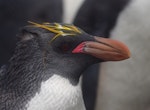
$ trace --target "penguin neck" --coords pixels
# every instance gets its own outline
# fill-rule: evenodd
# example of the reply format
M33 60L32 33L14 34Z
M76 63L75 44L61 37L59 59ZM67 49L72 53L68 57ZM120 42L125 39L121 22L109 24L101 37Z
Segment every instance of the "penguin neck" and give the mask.
M4 81L8 88L17 89L21 89L23 87L25 90L25 86L31 85L33 83L31 82L36 82L38 80L42 80L42 77L40 73L42 73L44 71L43 58L43 54L36 44L35 47L31 47L27 45L29 44L22 44L20 43L18 44L13 56L10 60L10 62L6 70L7 70L5 75L4 76Z
M54 57L56 56L46 56L46 50L40 48L36 42L34 41L30 41L33 43L26 44L20 43L18 44L15 52L13 57L10 59L10 63L7 69L6 74L7 74L5 79L8 79L8 82L15 81L15 82L10 83L16 86L15 83L17 84L19 83L21 87L21 82L25 81L25 80L30 78L31 82L27 80L27 84L29 82L30 86L32 81L37 81L47 80L47 78L51 77L54 73L62 76L69 79L72 84L74 85L78 84L80 76L86 68L87 66L87 64L82 64L82 66L79 66L79 64L74 64L78 66L73 66L74 62L68 65L68 63L64 63L64 65L63 65L60 63L57 62L61 60ZM69 69L64 69L66 66L67 65ZM50 58L56 58L54 59L48 59ZM76 62L74 63L79 63L77 62ZM52 55L51 53L50 55ZM12 88L14 88L13 86Z
M17 108L22 108L24 104L34 96L36 92L40 90L41 82L44 80L46 80L46 77L50 77L50 74L49 76L45 76L44 73L44 66L42 60L43 62L43 54L37 45L34 45L19 43L17 46L13 56L10 60L10 61L9 65L8 65L4 75L0 78L0 85L2 92L3 95L7 95L5 96L8 97L8 93L11 100L10 106L5 106L7 107L5 108L10 107L8 108L15 107L11 109L17 110L21 110ZM15 105L12 104L17 104ZM34 41L33 43L35 43Z
M26 104L36 93L36 92L40 90L40 85L44 78L41 76L41 72L44 71L40 68L37 68L41 66L37 66L40 59L39 59L34 63L37 65L33 65L34 62L28 62L28 60L24 59L24 61L21 60L21 58L16 59L14 58L13 60L14 62L10 64L7 68L6 72L0 79L1 81L0 86L2 91L1 92L4 97L8 98L7 101L8 99L10 103L7 105L3 104L5 105L5 109L23 110ZM17 57L16 55L15 57ZM1 103L0 105L1 107ZM25 63L22 63L23 62Z

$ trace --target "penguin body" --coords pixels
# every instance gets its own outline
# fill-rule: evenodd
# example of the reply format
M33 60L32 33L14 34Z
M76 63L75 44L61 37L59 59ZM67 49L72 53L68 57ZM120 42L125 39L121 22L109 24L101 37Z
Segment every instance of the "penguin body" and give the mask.
M118 19L116 25L112 30L110 36L111 38L118 39L126 43L129 47L131 49L132 55L131 59L124 62L118 62L114 64L110 63L103 64L102 66L100 79L99 94L99 100L97 106L97 110L101 109L102 110L149 110L150 106L149 101L150 103L150 80L149 71L150 71L149 67L150 63L149 60L150 46L149 42L150 38L150 21L149 23L150 15L149 11L150 9L150 1L146 0L130 0L129 4L125 7L125 8L119 15L117 19Z

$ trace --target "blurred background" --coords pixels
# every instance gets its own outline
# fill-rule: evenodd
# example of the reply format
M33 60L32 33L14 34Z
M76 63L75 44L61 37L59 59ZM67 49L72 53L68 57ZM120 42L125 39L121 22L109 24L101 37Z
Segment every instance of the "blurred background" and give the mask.
M22 26L28 25L27 21L42 22L55 22L72 23L77 26L81 28L88 33L97 36L105 37L119 40L127 44L131 52L131 58L125 61L115 62L109 62L95 65L89 68L85 72L83 76L83 82L82 86L84 99L87 110L150 110L150 42L150 0L0 0L0 66L4 65L8 63L9 59L12 55L17 39L17 34Z

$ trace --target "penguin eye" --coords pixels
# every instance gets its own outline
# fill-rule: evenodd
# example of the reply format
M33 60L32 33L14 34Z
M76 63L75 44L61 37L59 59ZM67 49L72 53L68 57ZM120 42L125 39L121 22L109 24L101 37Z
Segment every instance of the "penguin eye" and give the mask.
M56 39L53 43L52 41L52 46L55 52L56 51L58 53L63 54L67 54L71 52L74 47L75 43L74 44L75 40L72 40L71 38L71 40L66 37L62 39L57 38L59 39ZM70 37L69 36L69 38L70 38ZM65 38L66 38L66 39L65 40Z
M60 50L63 52L68 52L70 49L70 45L66 43L65 43L60 46Z
M69 46L67 44L63 44L61 48L63 52L64 51L68 51L69 50Z

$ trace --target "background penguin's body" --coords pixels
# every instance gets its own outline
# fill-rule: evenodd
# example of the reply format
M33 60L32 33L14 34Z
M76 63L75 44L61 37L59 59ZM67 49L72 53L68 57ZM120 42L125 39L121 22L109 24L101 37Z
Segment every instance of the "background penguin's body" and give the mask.
M62 16L63 12L62 8L62 0L22 0L1 0L0 3L1 10L0 11L0 20L1 24L0 29L0 54L1 52L0 61L0 66L1 66L8 63L8 61L12 55L14 49L16 45L17 39L16 35L19 30L19 28L24 26L25 24L26 26L27 21L31 20L41 22L62 22Z
M150 69L149 67L150 63L149 58L150 60L150 42L149 44L150 38L150 12L149 14L150 6L150 1L148 0L131 0L121 13L120 12L115 26L110 32L110 37L115 39L119 39L122 41L126 42L126 43L130 48L132 52L132 56L131 59L124 62L119 62L114 64L110 63L103 64L101 70L100 83L99 90L99 94L97 106L97 110L149 110L150 108L150 77L149 73Z

